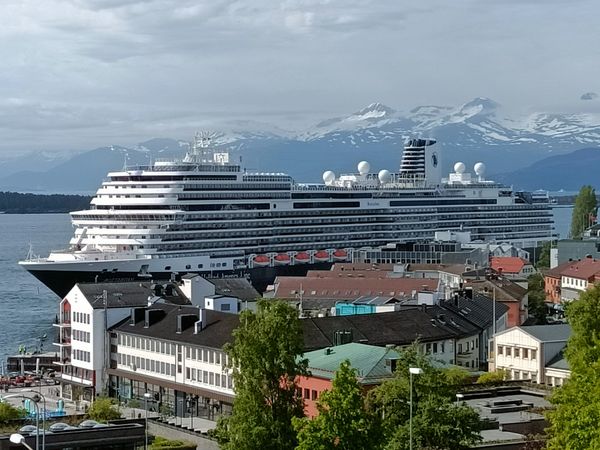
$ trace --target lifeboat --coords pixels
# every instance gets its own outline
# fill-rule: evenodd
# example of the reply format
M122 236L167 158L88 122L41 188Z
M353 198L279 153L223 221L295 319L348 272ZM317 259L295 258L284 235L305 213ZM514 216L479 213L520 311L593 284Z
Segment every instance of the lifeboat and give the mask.
M283 254L277 254L274 258L274 260L275 264L282 265L286 265L290 264L291 260L290 256L286 254L282 253Z
M340 261L347 260L348 256L348 252L344 250L340 249L337 249L333 254L333 258L336 260Z
M315 253L314 256L315 261L328 261L329 259L329 252L328 252L324 250L320 250Z
M306 263L310 262L310 256L308 253L304 252L301 252L295 255L295 259L296 263Z
M252 259L254 266L260 267L264 267L269 265L270 261L269 259L270 258L265 255L257 255Z

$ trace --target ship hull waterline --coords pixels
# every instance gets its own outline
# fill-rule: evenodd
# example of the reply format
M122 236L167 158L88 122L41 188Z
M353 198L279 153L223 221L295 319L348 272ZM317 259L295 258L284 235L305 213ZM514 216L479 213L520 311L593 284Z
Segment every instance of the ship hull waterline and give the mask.
M166 280L172 279L172 272L154 272L142 276L137 272L62 271L54 270L32 269L27 268L30 273L57 295L63 299L76 283L110 282L133 281ZM240 270L201 272L200 275L206 278L233 277L248 277L252 284L258 292L263 293L268 285L272 284L277 276L305 276L309 270L326 270L332 267L332 262L318 262L320 263L270 267L262 267Z

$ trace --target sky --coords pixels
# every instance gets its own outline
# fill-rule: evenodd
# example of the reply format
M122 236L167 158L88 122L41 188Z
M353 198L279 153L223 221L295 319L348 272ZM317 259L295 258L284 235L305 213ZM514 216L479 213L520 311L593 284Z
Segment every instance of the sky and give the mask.
M576 112L600 109L600 100L592 94L581 100L583 94L600 92L600 36L597 23L600 7L598 1L560 0L297 0L207 1L193 0L3 0L0 4L0 157L34 150L61 151L90 149L109 144L129 145L155 137L190 138L195 130L248 120L276 125L286 130L298 130L329 117L348 114L376 101L402 111L421 105L460 105L477 96L489 97L514 111Z

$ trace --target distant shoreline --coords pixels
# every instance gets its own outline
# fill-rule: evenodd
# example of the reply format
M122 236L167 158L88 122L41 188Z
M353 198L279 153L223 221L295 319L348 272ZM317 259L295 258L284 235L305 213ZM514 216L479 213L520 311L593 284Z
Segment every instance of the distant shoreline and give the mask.
M26 194L14 192L4 192L0 191L0 214L55 214L68 213L72 211L85 209L89 208L91 196L54 194Z

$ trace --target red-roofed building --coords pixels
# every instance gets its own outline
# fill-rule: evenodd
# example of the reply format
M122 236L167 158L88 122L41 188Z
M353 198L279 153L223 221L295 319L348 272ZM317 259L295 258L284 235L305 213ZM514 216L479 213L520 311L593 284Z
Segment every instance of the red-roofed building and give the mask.
M273 291L269 293L269 297L292 300L301 297L305 299L327 299L354 300L360 297L388 296L400 299L407 297L414 297L417 292L424 291L437 292L440 283L439 279L417 278L345 278L337 277L331 278L309 277L290 277L282 276L275 279Z
M526 278L535 272L535 269L531 263L523 258L515 257L492 257L490 263L492 269L507 277L522 278Z
M546 297L546 302L551 302L557 304L561 302L561 284L562 272L573 263L569 261L562 264L554 268L549 270L544 273L544 289Z
M561 278L561 282L560 291L561 301L570 301L578 299L581 293L600 280L600 260L589 258L585 258L578 261L574 261L570 263L560 272Z

